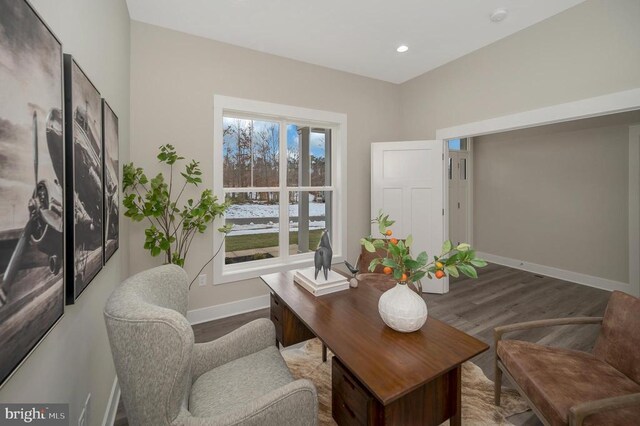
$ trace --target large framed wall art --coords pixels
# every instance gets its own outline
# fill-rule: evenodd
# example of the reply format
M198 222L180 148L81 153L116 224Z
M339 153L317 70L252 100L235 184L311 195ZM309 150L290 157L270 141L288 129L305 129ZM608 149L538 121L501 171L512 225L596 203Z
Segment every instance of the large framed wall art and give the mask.
M0 343L0 385L5 382L63 315L65 302L64 295L65 268L64 255L64 184L63 61L62 44L26 0L0 0Z
M66 150L66 210L67 288L66 303L73 303L103 267L103 157L102 132L102 99L99 92L71 55L64 54Z
M104 164L103 169L104 175L103 179L104 185L104 262L105 264L119 247L119 145L118 118L104 98L102 105L103 121L103 150Z

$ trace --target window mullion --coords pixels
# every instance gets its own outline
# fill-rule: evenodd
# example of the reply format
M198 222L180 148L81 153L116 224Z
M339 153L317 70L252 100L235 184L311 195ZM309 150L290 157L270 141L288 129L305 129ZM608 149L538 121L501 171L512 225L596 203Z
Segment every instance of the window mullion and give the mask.
M287 124L283 119L278 122L280 127L279 138L279 145L280 149L279 162L279 204L280 210L279 233L279 250L280 256L285 262L289 256L289 213L287 183L287 132Z

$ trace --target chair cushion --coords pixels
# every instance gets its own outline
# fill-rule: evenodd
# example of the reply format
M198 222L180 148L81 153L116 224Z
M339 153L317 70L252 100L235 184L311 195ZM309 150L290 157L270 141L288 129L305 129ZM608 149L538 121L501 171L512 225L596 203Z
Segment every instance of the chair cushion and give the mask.
M605 362L585 352L543 346L528 342L513 340L498 341L497 354L511 375L533 403L552 425L567 425L569 409L576 404L616 396L640 392L640 386ZM640 406L627 409L615 410L587 417L584 424L599 425L627 425L634 424L640 416Z
M210 417L221 414L242 406L246 406L248 402L258 398L273 390L294 381L279 351L274 345L253 354L232 361L203 374L197 378L192 387L189 404L189 410L194 417Z

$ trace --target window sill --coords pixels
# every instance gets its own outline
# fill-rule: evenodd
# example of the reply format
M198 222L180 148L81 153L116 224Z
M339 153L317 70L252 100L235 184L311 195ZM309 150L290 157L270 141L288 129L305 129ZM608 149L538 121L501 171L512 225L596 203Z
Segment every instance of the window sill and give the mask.
M216 277L214 281L214 285L218 285L236 282L260 277L262 275L279 272L284 272L296 269L313 266L314 264L313 254L311 252L308 256L301 256L298 258L290 258L286 261L279 259L271 259L264 261L251 262L253 265L242 264L238 264L230 266L225 266L224 270L221 276ZM344 257L341 255L335 255L332 260L332 266L344 262Z

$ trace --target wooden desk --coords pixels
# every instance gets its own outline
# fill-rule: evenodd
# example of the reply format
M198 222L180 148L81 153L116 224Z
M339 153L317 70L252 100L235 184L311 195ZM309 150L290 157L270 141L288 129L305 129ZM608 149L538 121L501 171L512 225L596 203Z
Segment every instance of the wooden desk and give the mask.
M293 272L266 275L261 277L271 290L271 317L276 327L277 340L285 347L316 336L335 353L332 368L332 415L339 425L363 424L370 425L438 425L449 418L452 426L460 425L461 395L461 364L488 349L488 345L442 322L430 317L420 330L408 334L396 332L385 325L379 315L377 306L380 295L391 285L364 281L356 288L323 296L315 297L293 282Z

